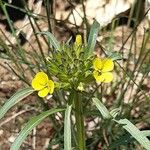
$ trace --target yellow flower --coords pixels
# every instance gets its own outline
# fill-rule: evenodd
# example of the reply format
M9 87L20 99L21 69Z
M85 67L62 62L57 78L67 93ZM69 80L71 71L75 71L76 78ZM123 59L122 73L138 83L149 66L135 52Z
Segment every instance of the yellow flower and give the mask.
M112 71L114 68L114 63L111 59L107 58L103 59L97 58L95 58L93 62L93 64L94 70L93 75L97 82L101 82L108 83L112 81L113 79L113 74L109 71Z
M48 93L52 94L54 90L54 82L51 80L49 80L47 74L46 74L43 72L38 72L35 76L32 81L32 87L37 91L39 91L38 94L40 97L44 97L48 95Z

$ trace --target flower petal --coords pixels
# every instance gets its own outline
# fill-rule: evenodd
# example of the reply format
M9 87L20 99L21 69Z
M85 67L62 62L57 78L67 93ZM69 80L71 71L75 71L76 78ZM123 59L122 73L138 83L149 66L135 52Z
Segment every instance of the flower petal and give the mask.
M54 82L52 80L48 80L47 84L49 91L49 92L51 95L54 91Z
M103 78L103 81L101 82L107 83L111 82L113 79L113 74L110 72L105 72L107 73L102 73L101 77L102 76L101 78Z
M41 90L38 92L39 97L43 97L47 96L48 92L49 94L49 89L47 88L45 88Z
M93 62L93 66L95 70L101 70L102 68L102 60L99 58L95 58Z
M46 74L43 72L38 72L35 77L38 82L43 85L46 85L47 81L48 83L48 78L47 74Z
M113 70L114 68L114 62L110 59L106 58L102 60L102 72L108 72Z
M39 72L35 75L34 79L33 79L31 84L32 86L35 90L39 90L43 89L46 85L48 81L48 77L47 74L46 74L43 72Z
M98 71L95 70L93 73L93 75L97 82L103 82L104 80L104 76L100 75Z
M31 82L32 87L36 90L40 90L44 88L46 86L41 84L40 84L36 78L35 77L32 81L32 84Z

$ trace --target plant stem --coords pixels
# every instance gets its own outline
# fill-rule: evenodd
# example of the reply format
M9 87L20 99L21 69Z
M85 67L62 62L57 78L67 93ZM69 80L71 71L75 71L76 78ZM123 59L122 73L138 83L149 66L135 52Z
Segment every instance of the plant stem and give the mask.
M85 150L85 134L84 123L83 108L82 101L81 97L82 97L79 92L75 91L74 92L74 98L75 110L76 126L77 131L76 134L77 146L77 150Z

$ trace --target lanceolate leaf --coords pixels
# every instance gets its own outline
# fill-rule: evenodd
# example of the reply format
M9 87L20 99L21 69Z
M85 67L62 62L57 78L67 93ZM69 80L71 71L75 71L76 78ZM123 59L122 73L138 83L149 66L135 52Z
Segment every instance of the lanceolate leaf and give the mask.
M94 98L92 99L94 103L98 109L101 113L104 118L109 119L109 117L112 117L112 121L113 120L117 123L121 125L126 131L132 135L132 137L136 139L145 149L150 150L150 140L148 140L147 136L149 136L149 131L145 132L141 131L127 119L115 119L117 112L115 109L114 111L116 111L115 114L112 110L110 114L108 110L102 103L101 103L99 99L95 98Z
M25 139L32 129L38 125L42 120L50 115L51 115L57 112L63 111L65 109L54 109L56 108L49 110L41 113L41 114L30 119L29 121L19 134L19 135L15 140L10 149L11 150L18 150Z
M119 146L126 145L130 143L135 141L135 137L134 139L133 137L130 133L126 133L126 134L121 136L111 144L110 149L114 149L113 150L118 148ZM139 132L145 136L150 136L150 130L146 130L145 131L141 131Z
M113 61L118 60L119 60L123 59L122 54L119 52L109 50L105 50L105 52L107 56L108 57L112 59Z
M85 54L87 57L91 56L92 52L93 53L95 46L97 37L99 30L100 24L96 21L95 20L91 28L88 40L87 50L86 50Z
M29 87L22 89L16 92L12 97L8 99L4 105L0 108L0 119L4 116L7 111L17 103L29 95L34 92L33 88Z
M64 128L64 150L71 150L72 149L71 146L71 119L70 118L72 105L69 106L68 104L66 111L65 112Z
M49 43L54 47L56 51L59 50L60 50L60 45L58 41L56 39L52 33L46 31L44 32L39 32L36 34L43 34L47 36L48 38Z
M124 126L121 126L133 136L131 137L134 137L145 149L150 150L150 142L146 136L146 135L142 133L143 132L139 130L136 126L132 124L129 120L125 119L115 120L114 118L114 122L115 121L119 124Z
M150 137L150 130L145 130L140 132L145 136L146 136Z
M111 116L109 112L106 107L102 104L98 98L92 98L93 101L96 106L101 113L104 119L110 119L111 117Z

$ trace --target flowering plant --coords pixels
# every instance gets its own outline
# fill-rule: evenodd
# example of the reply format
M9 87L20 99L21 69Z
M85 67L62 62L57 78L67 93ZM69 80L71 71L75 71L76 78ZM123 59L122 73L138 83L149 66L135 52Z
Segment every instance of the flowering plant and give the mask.
M115 55L109 55L103 58L99 58L94 52L96 41L99 29L99 24L95 21L92 26L90 32L87 44L82 42L82 35L77 35L74 43L70 45L68 41L66 44L60 44L51 33L47 32L42 32L37 34L42 34L47 35L49 42L53 47L49 55L45 60L46 68L42 68L34 77L31 82L31 87L28 87L19 91L10 98L0 109L0 120L9 109L24 98L33 93L37 91L39 97L44 99L49 94L57 101L58 99L58 107L56 102L56 107L51 109L48 106L48 109L40 114L30 119L26 125L21 131L18 136L15 140L11 147L11 150L18 150L25 139L32 129L38 125L43 119L59 112L65 111L64 118L64 147L62 147L66 150L70 150L74 148L77 150L85 150L87 147L87 139L85 127L85 119L88 114L92 115L93 111L90 110L91 106L93 109L93 103L99 111L101 115L105 120L114 122L120 125L127 131L139 142L147 149L150 149L149 141L146 136L139 131L129 120L125 119L121 119L119 112L120 112L120 108L115 108L110 111L103 105L102 100L102 95L103 83L108 84L113 81L114 77L113 73L114 67L114 62L117 57L112 57ZM46 105L45 101L41 101L44 107ZM75 123L71 118L73 115L75 118ZM97 117L100 117L99 112ZM98 93L101 88L100 94ZM62 96L57 96L60 94ZM70 139L73 137L73 140Z
M63 88L68 89L72 89L84 91L84 85L86 88L86 85L95 80L99 83L103 83L101 82L107 83L111 82L113 79L113 75L110 71L114 70L114 63L112 59L111 58L107 58L101 59L94 55L94 53L87 58L85 54L87 47L87 46L82 43L82 39L81 35L77 35L74 43L72 46L68 45L64 45L57 51L47 58L48 65L49 69L49 72L51 76L57 78L57 83L55 83L55 86L60 89ZM48 80L48 76L43 72L38 72L35 77L32 81L32 86L35 90L39 91L38 94L41 97L45 97L48 93L52 95L54 88L54 83L52 80Z

